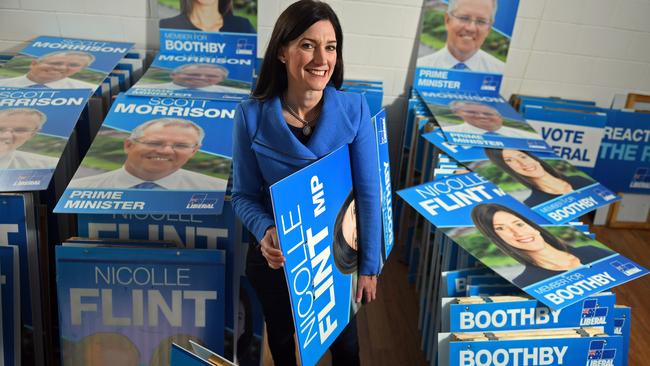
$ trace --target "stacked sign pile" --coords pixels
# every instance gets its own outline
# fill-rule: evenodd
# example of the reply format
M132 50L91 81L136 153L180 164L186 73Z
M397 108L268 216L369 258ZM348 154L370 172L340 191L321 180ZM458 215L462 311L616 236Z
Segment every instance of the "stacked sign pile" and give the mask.
M404 259L409 262L409 279L420 292L420 324L423 348L432 364L457 365L581 364L594 365L625 365L630 309L614 307L615 297L606 290L646 274L647 270L596 241L586 226L575 222L581 215L616 201L620 198L587 173L597 175L596 157L608 114L585 103L562 109L545 104L553 101L522 102L523 108L516 112L498 93L518 2L500 2L497 10L492 1L474 2L459 0L451 3L433 2L425 4L421 56L418 60L399 169L400 202L396 212L400 243L405 245ZM469 33L473 34L473 43L466 40ZM436 25L445 25L446 35Z

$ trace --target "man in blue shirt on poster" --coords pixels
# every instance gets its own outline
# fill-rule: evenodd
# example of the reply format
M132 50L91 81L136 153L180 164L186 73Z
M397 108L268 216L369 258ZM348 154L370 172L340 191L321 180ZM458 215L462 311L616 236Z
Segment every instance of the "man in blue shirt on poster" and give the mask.
M55 169L58 163L58 159L53 157L17 150L37 134L45 122L47 118L42 112L32 108L13 108L11 109L0 110L0 169L40 169L44 168Z
M71 78L71 77L84 69L92 63L95 59L93 55L85 52L77 51L57 51L42 56L37 59L32 60L28 72L24 75L0 80L0 86L27 88L62 89L95 89L97 85L92 84L88 82Z
M444 20L447 36L447 42L443 48L431 54L420 57L417 61L417 67L429 67L503 74L505 64L499 59L480 49L490 32L497 11L497 0L449 0L448 10L444 15Z

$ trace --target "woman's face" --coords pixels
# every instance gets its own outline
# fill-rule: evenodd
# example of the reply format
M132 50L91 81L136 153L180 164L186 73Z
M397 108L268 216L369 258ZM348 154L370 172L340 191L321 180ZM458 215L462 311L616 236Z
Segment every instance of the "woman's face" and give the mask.
M352 200L345 212L344 217L342 223L342 230L343 236L348 244L352 249L357 250L357 236L356 213L356 207L355 200Z
M522 151L509 149L504 149L502 152L504 162L516 173L522 176L532 178L538 178L542 177L547 173L539 162Z
M336 35L332 23L327 20L322 20L315 23L302 34L283 48L278 58L285 63L287 71L289 88L305 91L311 90L318 91L322 91L328 83L335 68L337 57L337 44Z
M543 249L546 244L540 232L518 217L507 212L503 211L497 211L493 217L493 229L496 235L509 245L515 248L526 251L537 251Z

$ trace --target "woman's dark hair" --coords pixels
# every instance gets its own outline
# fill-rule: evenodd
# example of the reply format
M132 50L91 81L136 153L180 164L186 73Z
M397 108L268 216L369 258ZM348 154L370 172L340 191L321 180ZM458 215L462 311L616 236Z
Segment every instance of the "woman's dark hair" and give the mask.
M523 185L532 190L542 190L538 187L537 187L533 180L527 177L523 176L516 172L505 162L502 149L496 149L486 148L485 153L489 160L500 168L510 176ZM517 150L513 149L513 150L518 151L528 156L539 163L546 172L551 175L568 183L566 176L558 171L541 159L533 155L526 151Z
M334 235L332 247L333 257L336 266L342 274L352 274L357 270L358 264L358 257L357 250L353 249L346 240L343 234L343 221L348 208L354 199L354 193L350 192L337 215L334 226Z
M516 260L522 264L531 264L536 265L535 261L523 250L513 247L500 238L494 229L493 224L494 215L498 212L502 211L517 217L539 232L546 243L561 251L567 251L567 245L560 239L554 236L545 229L532 221L509 208L498 204L490 203L488 204L479 204L472 210L471 217L478 230L489 240L493 243L503 252Z
M221 15L225 15L229 13L232 13L233 9L233 0L218 0L218 10ZM180 10L181 14L189 15L192 11L195 0L180 0Z
M343 35L339 20L332 8L327 3L311 0L301 0L289 6L279 17L275 24L263 61L255 90L252 94L255 99L267 100L281 94L287 89L288 83L286 67L278 58L284 46L297 38L316 22L323 20L330 21L334 28L337 44L337 55L336 64L330 82L336 89L340 89L343 81Z

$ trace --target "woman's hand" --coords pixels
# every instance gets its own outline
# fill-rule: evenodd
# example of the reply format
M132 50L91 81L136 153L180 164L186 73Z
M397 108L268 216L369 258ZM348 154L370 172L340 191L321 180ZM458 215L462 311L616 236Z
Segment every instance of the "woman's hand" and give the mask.
M260 242L260 247L262 255L265 257L270 268L274 269L278 269L284 265L285 259L280 249L279 248L279 244L276 227L271 225L266 231L264 236Z
M359 275L358 278L357 285L356 302L358 303L362 301L362 299L367 303L369 303L374 300L375 300L376 296L377 276L373 276Z

